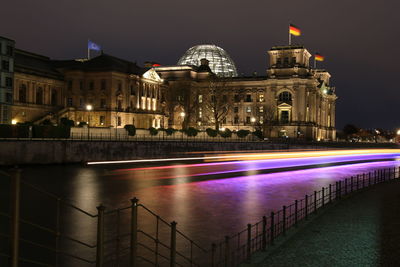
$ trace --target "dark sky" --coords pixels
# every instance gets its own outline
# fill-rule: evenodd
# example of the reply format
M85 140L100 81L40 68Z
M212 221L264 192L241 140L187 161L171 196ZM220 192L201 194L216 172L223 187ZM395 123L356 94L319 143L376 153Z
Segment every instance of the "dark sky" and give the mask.
M18 48L27 50L59 59L83 57L87 54L86 43L88 38L103 46L106 53L142 64L146 60L157 61L165 65L175 64L181 55L191 46L202 43L213 43L227 50L235 62L240 73L250 74L254 71L263 76L267 67L267 50L276 45L287 44L289 21L302 29L302 36L294 38L293 43L304 44L312 53L318 51L327 58L319 66L328 69L332 76L332 85L336 87L336 91L339 98L337 104L337 127L342 128L345 123L353 123L361 127L372 127L395 128L400 127L399 55L400 41L400 1L374 0L306 0L302 1L234 0L202 0L198 1L178 0L149 0L145 1L131 0L35 0L14 0L3 2L0 20L0 35L16 40Z

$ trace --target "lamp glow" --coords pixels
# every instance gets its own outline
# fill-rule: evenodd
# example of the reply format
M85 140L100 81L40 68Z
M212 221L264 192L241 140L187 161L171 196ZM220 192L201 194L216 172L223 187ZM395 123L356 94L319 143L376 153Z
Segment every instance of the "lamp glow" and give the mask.
M17 120L14 119L11 121L12 125L16 125L17 124Z
M86 110L91 111L93 108L93 106L89 104L87 105L86 106Z

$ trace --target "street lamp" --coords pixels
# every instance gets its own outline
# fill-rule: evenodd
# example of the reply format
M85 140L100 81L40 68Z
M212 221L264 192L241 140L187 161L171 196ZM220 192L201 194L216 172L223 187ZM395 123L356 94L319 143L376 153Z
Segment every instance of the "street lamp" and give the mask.
M400 137L400 128L397 132L397 136L398 134Z
M87 106L86 104L86 109L88 112L88 140L90 136L90 112L93 108L92 105L88 104Z
M253 125L253 133L255 130L255 125L256 119L257 118L253 117L252 116L251 121Z

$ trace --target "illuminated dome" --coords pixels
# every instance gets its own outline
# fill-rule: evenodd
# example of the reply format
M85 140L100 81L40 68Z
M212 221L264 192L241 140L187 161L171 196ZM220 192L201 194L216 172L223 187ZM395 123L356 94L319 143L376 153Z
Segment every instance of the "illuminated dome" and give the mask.
M185 53L180 59L177 64L180 65L189 65L200 66L201 62L200 63L201 59L206 58L209 62L209 66L213 72L217 75L221 77L234 77L238 76L236 67L233 61L225 50L215 45L198 45L188 49Z

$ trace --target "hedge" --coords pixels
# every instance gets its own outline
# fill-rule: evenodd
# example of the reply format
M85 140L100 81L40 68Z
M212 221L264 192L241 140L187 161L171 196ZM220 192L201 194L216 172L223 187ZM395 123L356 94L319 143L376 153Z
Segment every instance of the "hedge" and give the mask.
M125 125L124 127L128 133L129 136L135 136L136 132L136 129L134 125Z
M232 136L232 132L231 130L226 128L224 131L220 131L220 136L224 138L228 138Z
M237 131L237 135L239 138L243 138L247 136L250 132L247 130L242 130L244 129Z
M154 136L158 134L158 130L156 128L152 127L149 128L150 135Z
M218 131L211 128L207 128L206 131L208 135L208 136L212 137L216 137L218 135Z

